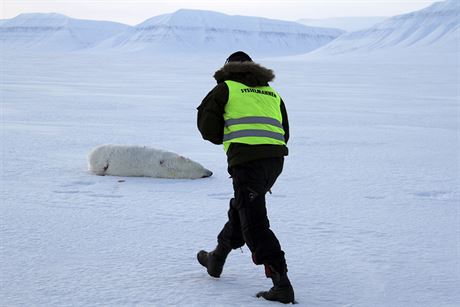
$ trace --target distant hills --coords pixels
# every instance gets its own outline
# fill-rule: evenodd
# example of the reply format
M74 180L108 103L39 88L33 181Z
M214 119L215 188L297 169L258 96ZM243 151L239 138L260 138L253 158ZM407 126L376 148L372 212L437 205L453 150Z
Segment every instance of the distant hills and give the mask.
M61 14L51 13L34 13L30 14L21 14L14 18L0 21L0 43L3 49L21 51L21 50L38 51L68 51L91 47L110 37L128 29L130 26L114 22L74 19Z
M369 28L363 30L347 33L343 35L326 46L316 51L319 53L337 54L355 52L370 52L378 50L396 49L419 50L429 50L443 52L456 52L460 51L460 0L448 0L435 3L424 9L410 13L396 16L387 19Z
M162 15L151 18L131 29L102 43L99 47L127 51L139 51L144 50L153 52L206 53L224 52L226 53L237 50L243 50L261 55L284 55L305 53L323 46L341 35L345 31L333 29L309 27L297 23L256 17L231 16L217 12L181 9L174 13Z
M373 18L353 19L355 26L360 27L367 23L378 23L361 30L349 32L339 29L307 26L299 23L257 17L233 16L209 11L181 9L173 13L153 17L133 27L115 22L75 19L57 13L44 13L22 14L12 19L0 20L0 46L2 52L47 52L67 52L72 51L129 53L134 52L152 54L219 54L242 50L258 56L282 56L308 53L314 51L318 54L340 54L354 52L372 52L378 50L407 49L458 52L460 41L460 1L456 0L441 1L421 10L385 19ZM322 24L331 25L335 22L344 22L351 26L350 20L330 20Z
M305 53L325 45L345 32L340 30L309 27L293 22L282 21L256 17L234 16L208 11L192 10L179 10L174 13L154 17L134 27L110 22L75 19L59 14L52 13L48 14L39 13L29 14L23 14L0 23L0 41L4 50L10 50L36 52L47 51L71 51L89 49L99 52L103 51L122 52L174 53L205 53L228 52L238 50L244 50L261 55L284 55Z

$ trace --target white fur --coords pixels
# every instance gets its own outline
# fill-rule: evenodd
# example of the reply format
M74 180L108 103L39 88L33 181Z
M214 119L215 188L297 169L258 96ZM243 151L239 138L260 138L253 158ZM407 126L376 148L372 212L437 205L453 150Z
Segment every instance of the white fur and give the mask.
M97 175L132 176L183 179L194 179L212 176L212 172L208 170L198 163L175 153L147 147L137 146L109 145L103 145L94 149L88 156L88 162L89 170Z

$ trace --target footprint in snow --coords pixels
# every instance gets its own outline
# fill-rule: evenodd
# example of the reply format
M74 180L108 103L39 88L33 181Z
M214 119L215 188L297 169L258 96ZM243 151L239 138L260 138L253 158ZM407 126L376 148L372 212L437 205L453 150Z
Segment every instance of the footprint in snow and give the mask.
M91 193L87 191L71 190L64 191L58 190L56 190L52 192L55 192L53 193L60 194L77 194L79 193L84 194Z
M422 191L414 193L411 194L417 197L429 199L438 199L443 200L450 199L452 195L452 193L448 191L439 191L433 190L435 191Z
M117 195L101 194L92 194L88 195L91 197L104 198L122 198L125 196L121 195Z

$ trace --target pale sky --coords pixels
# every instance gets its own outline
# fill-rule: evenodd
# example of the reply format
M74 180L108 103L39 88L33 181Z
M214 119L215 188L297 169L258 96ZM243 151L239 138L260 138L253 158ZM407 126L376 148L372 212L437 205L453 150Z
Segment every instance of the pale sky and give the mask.
M255 16L293 21L303 18L320 18L362 16L392 16L409 12L423 8L437 1L431 0L203 0L197 1L171 0L53 0L1 0L1 19L11 18L21 13L44 12L52 12L61 13L73 18L118 21L127 24L134 25L154 16L166 13L170 13L182 8L196 9L217 11L232 15Z

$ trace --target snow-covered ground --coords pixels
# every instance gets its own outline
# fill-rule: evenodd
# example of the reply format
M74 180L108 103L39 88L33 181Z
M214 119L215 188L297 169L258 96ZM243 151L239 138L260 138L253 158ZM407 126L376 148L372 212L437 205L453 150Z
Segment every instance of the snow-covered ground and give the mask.
M214 248L216 235L225 221L228 203L232 190L223 149L202 140L195 126L196 107L214 84L211 74L222 65L226 55L219 59L115 58L88 55L10 56L1 57L1 134L0 273L0 305L46 306L91 305L279 306L253 297L256 292L270 287L271 281L264 277L263 268L253 264L248 248L232 252L220 279L211 279L196 261L197 250ZM271 224L286 252L290 275L300 306L458 306L460 279L460 216L459 61L418 61L412 56L411 61L350 60L266 59L259 62L274 69L277 76L274 84L287 104L292 132L285 169L267 200ZM142 178L98 177L87 172L86 155L96 146L105 143L143 145L174 151L199 162L214 172L213 177L199 180L177 180Z

